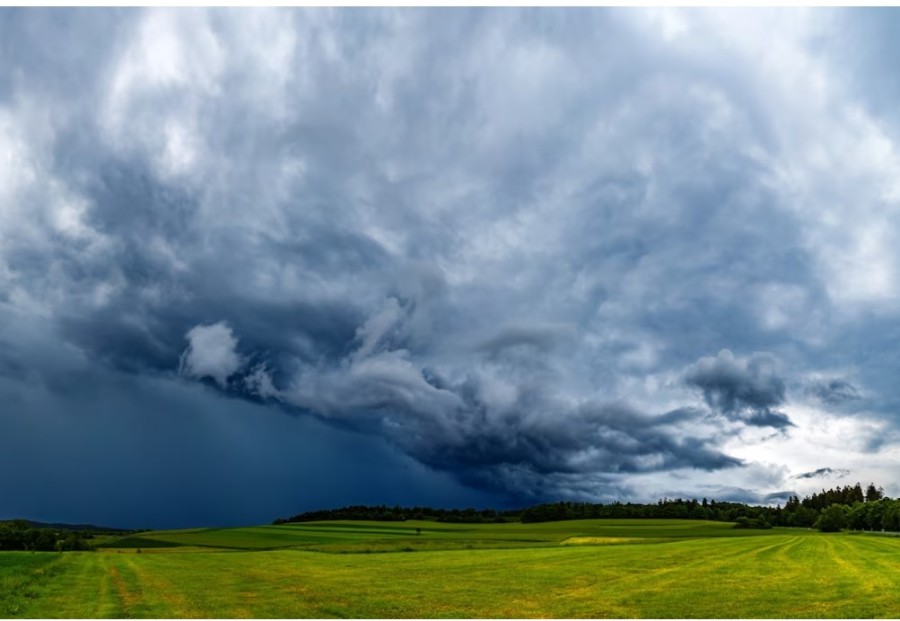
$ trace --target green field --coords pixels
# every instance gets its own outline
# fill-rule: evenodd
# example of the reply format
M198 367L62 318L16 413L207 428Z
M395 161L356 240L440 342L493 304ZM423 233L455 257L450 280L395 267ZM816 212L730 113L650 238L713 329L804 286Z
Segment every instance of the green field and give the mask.
M677 520L592 520L533 524L462 525L427 522L326 522L228 529L200 529L148 532L111 542L93 552L46 553L0 552L0 617L279 617L655 617L900 617L900 538L826 533L789 529L758 531L737 530L724 523Z

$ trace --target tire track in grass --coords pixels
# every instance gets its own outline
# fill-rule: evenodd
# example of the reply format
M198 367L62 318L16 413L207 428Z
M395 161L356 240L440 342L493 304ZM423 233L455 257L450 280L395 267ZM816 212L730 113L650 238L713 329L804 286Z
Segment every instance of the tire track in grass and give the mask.
M171 558L155 555L140 558L135 555L128 555L127 560L128 568L135 580L140 586L142 598L146 606L152 610L154 615L159 617L180 618L194 618L206 616L194 608L183 594L180 586L171 579L165 577L172 569Z
M108 560L97 554L91 552L65 553L71 559L78 569L65 576L55 585L55 593L46 599L46 603L54 617L67 618L79 618L84 617L97 618L122 616L118 604L111 577L108 572ZM92 589L96 597L71 598L69 594L76 592L89 593Z
M118 601L121 614L121 618L134 618L133 611L137 603L137 598L128 588L117 566L113 564L108 568L108 574L112 582Z
M110 573L118 598L127 618L156 618L163 617L159 610L153 607L135 561L135 555L125 554L115 559L110 569Z
M96 553L91 560L93 567L89 567L89 563L84 563L84 574L90 569L96 575L97 595L95 612L93 616L97 618L119 618L125 615L120 609L120 601L117 594L110 570L110 560ZM105 567L100 567L101 563L105 564ZM67 615L74 618L74 615Z
M91 552L66 552L61 554L56 553L57 558L52 565L53 569L44 575L44 580L34 592L27 610L21 611L25 616L33 618L95 618L103 616L122 616L115 614L116 610L109 610L116 600L108 592L104 594L104 584L109 585L102 562Z

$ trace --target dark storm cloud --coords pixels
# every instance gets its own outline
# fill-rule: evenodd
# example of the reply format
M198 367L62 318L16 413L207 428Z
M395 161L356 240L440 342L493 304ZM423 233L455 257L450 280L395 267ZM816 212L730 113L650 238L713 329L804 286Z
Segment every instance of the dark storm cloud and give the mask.
M475 486L531 498L542 496L549 480L563 481L567 475L614 475L663 471L682 468L715 470L739 466L742 462L713 449L708 440L681 434L671 426L698 418L701 413L687 408L658 416L647 415L623 404L585 403L573 404L554 392L552 376L545 367L523 364L518 359L497 361L492 350L485 353L479 369L472 369L459 381L448 380L435 371L419 368L408 351L399 348L405 315L398 303L394 301L357 331L358 348L336 367L302 370L288 389L279 392L271 382L266 392L278 400L318 415L321 419L350 428L369 431L376 430L426 466L455 474L460 480ZM503 379L510 374L528 378L527 386ZM567 493L568 488L559 487L556 493Z
M786 415L773 409L784 404L786 395L786 385L777 370L777 362L771 354L755 353L743 359L737 358L728 350L722 350L714 357L704 357L688 368L683 377L687 385L702 389L705 402L710 408L730 418L742 421L750 425L783 428L793 425Z
M12 164L0 172L0 303L27 318L34 334L52 333L84 358L83 369L106 369L92 380L23 366L25 340L0 359L0 369L9 379L37 372L52 386L102 384L121 373L202 383L202 389L277 408L385 440L425 470L439 471L475 487L531 497L622 498L634 493L633 477L683 472L740 475L748 464L715 447L748 428L788 429L786 388L775 356L802 377L829 354L836 369L878 347L884 368L866 385L890 394L892 349L837 311L847 261L830 262L827 249L837 247L802 205L819 196L803 194L805 147L792 152L791 113L740 41L711 35L738 22L708 13L526 10L4 11L0 11L0 149ZM852 385L806 395L823 400L845 398ZM824 347L837 324L845 337L838 348ZM691 407L691 390L700 390L709 409ZM704 356L725 349L766 354Z
M846 469L823 467L825 468L820 468L814 471L802 473L795 476L792 478L799 479L831 478L843 478L849 475L850 471Z
M282 68L266 66L282 80L264 84L246 74L252 67L228 43L235 27L225 13L188 12L183 22L162 11L124 22L136 41L161 45L158 60L127 44L101 80L92 84L103 115L94 125L60 127L60 154L91 146L93 161L74 160L55 172L89 203L83 222L95 251L46 254L22 245L9 254L15 271L35 278L53 264L59 277L53 286L70 300L54 312L66 338L102 361L130 372L179 370L184 376L207 380L234 395L280 401L339 426L379 432L425 465L455 473L459 478L501 489L510 481L569 473L621 474L684 468L731 468L740 462L710 448L710 441L671 427L682 415L663 417L666 426L632 408L565 398L558 385L585 324L575 300L558 308L534 303L540 285L563 292L577 273L547 273L547 264L515 245L493 257L495 240L485 236L484 219L515 218L537 203L535 176L551 180L557 173L548 163L579 139L569 131L559 134L564 117L542 118L556 100L531 89L527 75L516 78L526 116L539 120L528 132L532 156L520 150L517 125L499 126L495 141L480 144L468 117L471 105L500 122L507 95L490 81L518 64L553 81L552 68L570 63L574 73L558 79L575 106L594 97L577 82L594 36L562 12L462 12L447 20L429 12L364 12L362 22L343 13L311 11L291 14L255 13ZM575 208L587 217L588 231L560 230L575 242L559 247L568 265L587 257L614 265L634 251L624 237L601 251L587 233L611 215L618 198L609 195L593 217L589 203ZM442 55L440 40L470 36L472 49L506 49L486 67L467 55L452 62ZM206 354L186 336L221 325L233 335L232 351ZM254 88L286 116L258 114ZM646 180L634 176L638 195L617 180L626 201L639 198ZM627 85L626 75L612 70L592 79ZM434 135L435 128L455 117L458 129L452 136ZM419 74L427 81L409 93L405 75ZM341 32L338 54L325 52L332 32ZM591 16L598 26L620 19L599 11ZM503 282L513 263L522 266L516 282ZM574 49L565 49L574 26L582 39ZM407 43L418 48L397 58L394 49ZM699 123L687 103L675 112ZM440 179L469 188L458 196ZM646 225L652 218L642 216L621 229ZM427 43L414 34L421 26L432 32ZM235 88L227 98L213 94L216 89ZM623 21L615 37L631 36ZM697 199L696 191L687 187L684 201ZM305 63L306 73L292 74L297 62ZM301 78L311 89L288 86Z
M559 403L524 404L497 420L483 403L475 402L470 411L461 414L465 419L456 442L448 442L446 437L440 439L408 438L406 429L398 430L396 439L413 456L432 467L458 473L462 480L497 490L510 489L527 496L537 495L530 487L519 487L516 483L536 476L559 477L567 475L624 474L655 472L681 468L719 470L741 465L741 461L723 454L710 446L708 442L697 438L675 439L663 425L667 422L664 417L650 417L620 405L585 405L571 412ZM554 413L552 418L542 414L548 410Z
M126 374L93 363L51 333L31 334L22 318L2 313L3 324L16 329L0 350L0 362L12 356L25 367L12 375L0 363L0 427L0 454L16 474L2 477L0 519L19 517L49 521L102 523L120 527L151 528L268 523L275 518L338 504L431 504L437 506L481 506L502 504L506 497L479 493L456 484L449 476L427 470L378 440L324 426L310 417L284 416L258 405L227 397L208 387L168 377Z

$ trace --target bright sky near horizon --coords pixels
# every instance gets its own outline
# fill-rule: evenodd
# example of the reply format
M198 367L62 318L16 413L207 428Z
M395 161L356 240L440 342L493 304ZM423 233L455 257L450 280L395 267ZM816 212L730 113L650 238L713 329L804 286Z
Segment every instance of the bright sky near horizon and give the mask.
M900 496L900 151L900 11L893 9L663 9L0 9L0 468L0 516L129 526L255 523L309 509L360 503L509 506L559 499L650 501L675 495L769 503L835 485L873 481Z

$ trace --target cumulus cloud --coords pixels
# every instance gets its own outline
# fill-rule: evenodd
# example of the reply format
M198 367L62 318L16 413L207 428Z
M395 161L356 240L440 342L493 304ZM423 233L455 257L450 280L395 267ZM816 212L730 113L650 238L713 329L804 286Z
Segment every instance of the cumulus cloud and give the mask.
M227 381L241 366L241 359L235 349L238 342L229 326L223 321L210 325L199 325L189 330L185 336L189 343L182 355L179 365L179 373L188 377L199 378L212 378L223 388L227 386Z

